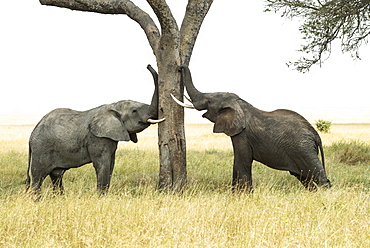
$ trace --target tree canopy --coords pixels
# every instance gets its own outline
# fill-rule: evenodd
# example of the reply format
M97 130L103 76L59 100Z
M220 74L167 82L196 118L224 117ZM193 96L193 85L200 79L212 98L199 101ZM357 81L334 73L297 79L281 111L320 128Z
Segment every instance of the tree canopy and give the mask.
M308 54L295 62L289 62L287 66L292 66L300 72L308 72L312 65L320 64L328 58L332 50L332 42L335 40L340 40L341 49L343 53L349 52L354 59L360 59L359 50L360 46L367 43L370 32L370 0L272 0L266 0L266 7L265 11L272 11L281 13L283 17L292 19L299 18L302 22L299 29L303 36L305 43L298 51Z

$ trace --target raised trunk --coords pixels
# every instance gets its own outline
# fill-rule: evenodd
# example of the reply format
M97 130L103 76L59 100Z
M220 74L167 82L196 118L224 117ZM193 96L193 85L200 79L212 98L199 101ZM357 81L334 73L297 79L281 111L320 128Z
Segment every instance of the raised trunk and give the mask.
M179 68L181 68L182 76L182 80L187 92L190 97L195 108L199 110L203 110L205 106L203 106L203 103L204 93L203 93L196 89L193 83L190 71L187 65L183 65Z
M148 65L147 68L151 73L152 74L155 87L154 93L153 94L149 111L149 118L158 119L158 100L159 102L158 95L158 75L156 71L150 66L152 65Z

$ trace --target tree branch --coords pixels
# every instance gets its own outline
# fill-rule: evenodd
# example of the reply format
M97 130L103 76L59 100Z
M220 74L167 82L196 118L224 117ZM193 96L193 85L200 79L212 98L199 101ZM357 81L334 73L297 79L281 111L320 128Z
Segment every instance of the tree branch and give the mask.
M172 33L177 33L178 31L178 27L175 19L172 14L171 10L165 0L147 0L148 4L150 5L157 17L160 23L162 32L168 31Z
M182 64L189 64L193 49L201 26L203 21L209 10L214 0L189 0L186 11L184 19L182 23L180 33L181 37L180 48L180 52L181 60Z
M151 46L154 54L156 55L158 49L159 43L160 33L157 27L152 19L146 12L142 10L132 2L128 0L40 0L41 5L46 5L59 7L66 8L73 10L93 12L104 14L125 14L130 18L138 23L144 31Z
M159 43L159 50L158 54L157 59L162 60L162 61L171 58L175 59L170 62L175 65L179 65L180 61L178 54L179 49L180 45L180 41L179 30L175 19L168 5L165 0L147 0L148 4L150 5L157 17L159 21L161 28L161 37ZM160 68L157 69L161 70Z
M299 72L307 72L315 64L321 64L323 55L328 54L330 55L332 42L337 39L341 39L342 52L350 52L353 58L358 58L358 49L362 42L367 42L367 37L370 33L369 16L370 8L370 0L354 0L350 1L344 0L267 0L266 11L282 12L282 16L291 18L296 17L302 18L303 21L299 29L308 45L303 45L299 51L313 55L311 59L304 57L297 62L289 63L289 65L293 65Z

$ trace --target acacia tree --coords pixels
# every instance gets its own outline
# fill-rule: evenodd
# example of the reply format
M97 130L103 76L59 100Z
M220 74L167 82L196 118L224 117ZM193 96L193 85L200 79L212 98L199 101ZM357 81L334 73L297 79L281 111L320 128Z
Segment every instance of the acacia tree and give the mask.
M159 118L165 117L167 120L159 124L158 129L158 140L160 159L159 188L164 189L168 189L177 191L182 189L186 182L186 148L184 128L184 115L183 108L179 106L171 99L170 94L171 93L178 98L182 99L183 93L183 86L181 82L181 74L177 71L181 64L189 64L195 42L202 23L213 1L214 0L188 0L186 11L180 30L172 14L170 9L165 0L146 0L154 12L160 24L160 30L150 16L131 1L127 0L40 0L40 4L67 8L73 10L93 12L104 14L124 14L139 24L145 33L156 59L158 69L159 91Z
M266 0L266 11L282 12L282 17L292 18L299 17L303 22L299 29L303 35L303 39L307 42L299 51L309 54L313 54L311 58L304 57L296 62L289 62L288 65L293 65L299 72L306 72L315 64L321 64L321 62L330 56L332 42L338 38L341 42L341 46L342 52L349 52L354 59L359 59L359 48L362 44L367 43L367 39L370 32L370 0Z

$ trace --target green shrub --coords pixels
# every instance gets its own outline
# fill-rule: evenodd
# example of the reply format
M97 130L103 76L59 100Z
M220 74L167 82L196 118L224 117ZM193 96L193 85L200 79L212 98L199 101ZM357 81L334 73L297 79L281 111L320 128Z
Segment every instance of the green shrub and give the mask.
M323 120L319 119L321 120L317 120L315 124L317 128L320 132L327 133L331 130L330 129L332 123L329 121Z
M356 140L351 140L353 141L341 141L333 143L328 149L329 149L329 151L332 155L335 161L339 163L344 163L349 165L370 164L370 145L364 142Z

